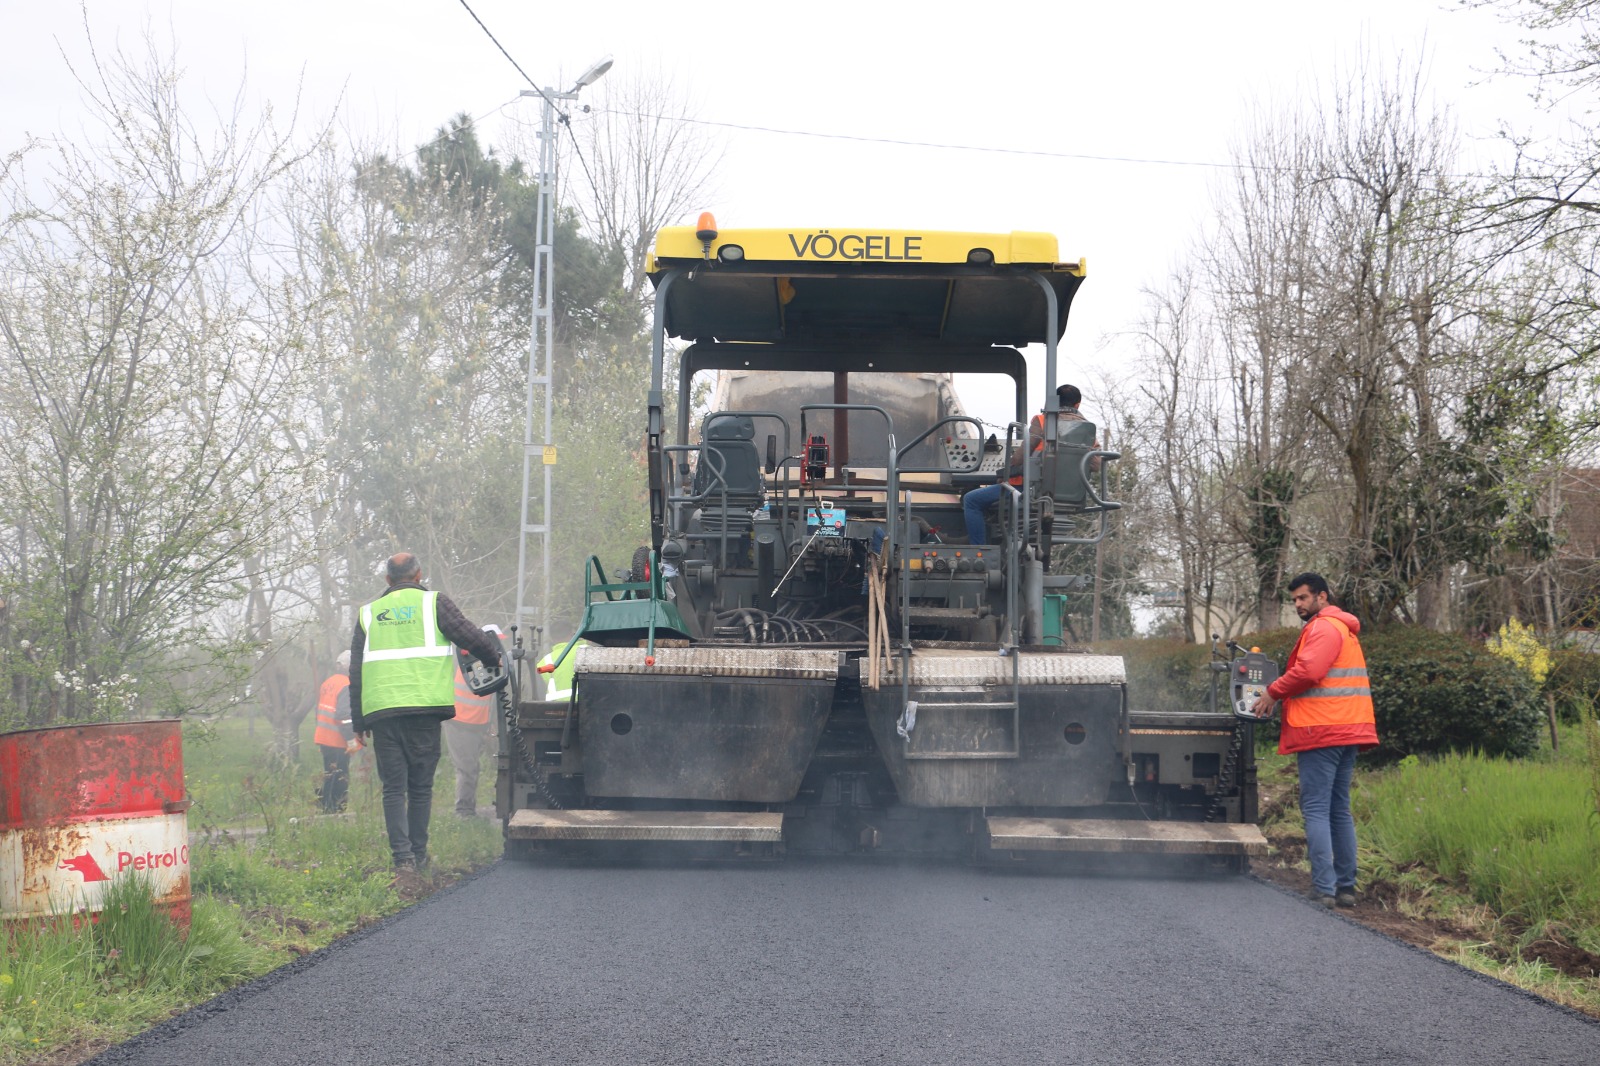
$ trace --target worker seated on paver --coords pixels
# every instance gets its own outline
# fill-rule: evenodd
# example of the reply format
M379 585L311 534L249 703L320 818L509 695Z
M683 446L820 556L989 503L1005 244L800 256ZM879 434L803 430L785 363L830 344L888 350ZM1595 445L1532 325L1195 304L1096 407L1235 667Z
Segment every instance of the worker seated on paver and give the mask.
M1027 458L1038 455L1044 448L1044 414L1036 414L1030 422L1026 445L1019 444L1008 458L1006 471L997 477L997 483L968 491L961 499L970 544L988 544L985 513L997 504L1008 491L1014 494L1024 483L1022 464ZM1087 422L1077 408L1081 401L1081 392L1075 385L1063 384L1056 391L1060 409L1057 420L1068 422Z

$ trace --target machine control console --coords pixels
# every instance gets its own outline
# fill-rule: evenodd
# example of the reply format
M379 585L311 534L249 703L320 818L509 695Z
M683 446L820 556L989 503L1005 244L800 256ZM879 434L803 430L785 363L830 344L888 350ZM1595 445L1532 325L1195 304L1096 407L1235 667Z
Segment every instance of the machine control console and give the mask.
M944 438L944 446L946 465L952 472L966 473L979 471L984 457L981 443L973 439L950 435Z
M959 485L977 485L991 483L1001 470L1004 461L1003 448L995 436L991 434L982 444L969 438L947 436L944 440L946 462L951 471L951 483Z
M912 549L907 561L908 569L913 572L920 572L922 576L944 576L960 574L975 574L999 565L1000 552L972 548L968 546L932 545L925 544Z

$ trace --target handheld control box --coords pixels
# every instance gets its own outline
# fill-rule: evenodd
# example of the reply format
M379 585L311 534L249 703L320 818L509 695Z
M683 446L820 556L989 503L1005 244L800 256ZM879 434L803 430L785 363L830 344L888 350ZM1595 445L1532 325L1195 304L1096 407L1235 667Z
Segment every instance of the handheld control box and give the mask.
M1233 660L1229 665L1232 701L1236 716L1250 720L1258 720L1251 708L1279 675L1278 664L1255 647L1248 652Z
M509 681L506 659L506 655L502 655L499 665L492 668L487 666L468 650L457 647L455 652L462 677L473 694L479 696L487 696L505 689Z

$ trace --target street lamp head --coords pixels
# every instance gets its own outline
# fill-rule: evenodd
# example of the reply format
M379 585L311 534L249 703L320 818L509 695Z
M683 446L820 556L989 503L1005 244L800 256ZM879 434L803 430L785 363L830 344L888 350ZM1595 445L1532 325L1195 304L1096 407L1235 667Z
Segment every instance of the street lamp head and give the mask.
M577 79L573 91L576 92L591 85L598 80L613 66L613 56L607 55L596 63Z

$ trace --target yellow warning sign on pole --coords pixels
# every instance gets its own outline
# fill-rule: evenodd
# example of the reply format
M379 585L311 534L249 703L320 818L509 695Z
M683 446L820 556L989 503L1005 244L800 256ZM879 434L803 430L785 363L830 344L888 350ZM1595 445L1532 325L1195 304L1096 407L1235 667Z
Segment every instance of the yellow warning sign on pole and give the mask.
M542 460L544 465L555 465L557 462L557 448L553 445L545 445L542 450Z

